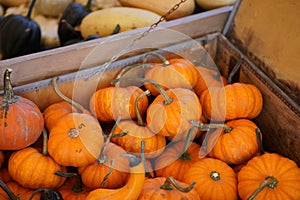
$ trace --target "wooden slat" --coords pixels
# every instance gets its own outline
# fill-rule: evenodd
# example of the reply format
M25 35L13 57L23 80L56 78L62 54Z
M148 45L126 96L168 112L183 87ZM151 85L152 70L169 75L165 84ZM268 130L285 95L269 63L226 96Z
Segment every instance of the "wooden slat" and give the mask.
M138 37L145 31L149 29L147 27L121 33L111 36L68 46L45 51L16 58L0 61L0 74L3 74L4 70L8 67L14 70L12 75L13 85L21 85L55 76L72 72L104 63L111 59L113 55L117 54L133 40ZM232 8L231 6L221 8L193 15L183 18L162 23L151 34L146 37L148 41L142 40L138 40L138 47L143 43L153 44L155 49L179 42L176 38L168 37L171 35L165 33L159 37L154 33L160 34L162 30L168 30L173 31L173 35L176 32L185 39L190 38L195 38L208 33L222 31L223 27ZM2 81L0 81L0 88L3 87ZM99 52L99 54L95 55L95 51Z

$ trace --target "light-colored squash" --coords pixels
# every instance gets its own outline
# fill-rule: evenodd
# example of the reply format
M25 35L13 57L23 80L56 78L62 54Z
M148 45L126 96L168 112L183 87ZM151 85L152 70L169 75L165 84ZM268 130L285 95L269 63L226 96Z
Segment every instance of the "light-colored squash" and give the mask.
M118 0L95 0L93 1L92 2L92 10L96 10L112 7L121 6ZM74 1L83 5L86 5L87 0L76 0Z
M156 13L160 15L164 15L166 13L176 4L180 2L181 1L175 0L142 0L144 1L136 0L119 0L119 1L123 6L127 6L145 9ZM168 15L167 20L175 19L183 17L190 15L194 12L195 6L195 0L187 0L187 1L180 5L178 9L173 13L169 16Z
M80 28L81 33L84 38L92 34L96 34L102 37L105 36L111 35L118 23L120 26L120 31L118 32L123 32L138 28L150 26L151 25L159 20L161 16L153 12L147 10L135 8L125 7L112 7L104 9L95 11L86 16L82 21Z
M4 5L2 6L11 7L16 7L21 5L25 3L27 3L30 1L28 0L0 0L0 4Z
M64 9L71 3L74 1L72 0L39 0L36 2L35 9L39 14L41 14L50 17L56 17L63 13Z
M21 4L21 5L13 7L10 7L6 8L4 15L5 16L9 15L10 14L20 14L24 16L26 16L29 8L28 4ZM36 13L34 9L33 9L31 14L31 18L32 18L37 15L36 14Z
M235 0L195 0L196 3L202 8L206 10L209 10L224 6L232 5L233 4L237 1Z

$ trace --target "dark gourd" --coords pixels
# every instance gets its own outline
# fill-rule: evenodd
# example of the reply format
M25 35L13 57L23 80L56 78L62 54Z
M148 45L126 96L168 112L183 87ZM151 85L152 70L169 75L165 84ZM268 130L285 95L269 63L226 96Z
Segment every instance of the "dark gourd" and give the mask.
M83 18L91 12L91 0L88 0L86 5L82 5L82 4L76 2L70 3L64 11L61 18L60 19L58 29L58 34L60 41L61 45L65 45L66 42L70 40L74 40L79 41L83 39L81 35L80 31L75 30L75 27L80 25Z
M39 51L41 44L41 30L37 22L36 22L30 18L32 10L36 0L32 0L28 12L26 16L18 14L11 14L3 18L0 22L0 55L2 55L2 59L6 59L24 55L32 53Z

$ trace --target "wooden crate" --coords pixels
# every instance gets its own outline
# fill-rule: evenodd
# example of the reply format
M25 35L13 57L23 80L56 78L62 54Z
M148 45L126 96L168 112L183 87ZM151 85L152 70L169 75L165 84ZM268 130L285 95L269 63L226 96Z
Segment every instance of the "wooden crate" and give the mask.
M234 7L224 7L213 11L164 24L161 28L165 28L182 33L188 37L181 40L161 40L155 47L144 50L162 50L166 52L175 52L194 59L193 53L198 52L194 45L196 41L203 45L223 75L228 76L239 62L240 67L232 80L254 84L261 90L264 100L264 107L262 113L254 120L261 129L266 151L277 152L294 160L300 167L300 109L298 97L293 95L285 83L292 83L298 88L298 81L294 79L278 77L273 65L280 66L271 56L267 58L270 63L263 62L266 54L259 52L273 49L269 45L268 40L261 42L260 47L252 47L252 42L260 38L261 32L256 32L256 25L248 24L246 19L242 20L239 16L245 14L251 14L257 7L252 4L264 5L274 1L243 0L239 1L240 5L238 10L232 10ZM90 95L97 89L108 86L119 70L126 65L141 61L143 54L139 50L123 54L114 62L106 64L108 61L131 41L148 28L145 28L82 44L76 44L56 50L29 55L10 60L0 62L0 73L8 66L14 70L13 77L16 92L36 102L42 110L47 106L60 100L55 94L51 85L51 77L59 76L59 86L66 95L87 106ZM299 8L299 3L295 1L287 1L279 5L285 8L293 4ZM268 11L270 16L277 15L284 18L287 13L278 13L270 7ZM293 52L294 49L287 45L281 50ZM246 30L252 30L249 35L243 36L244 31L239 32L239 29ZM202 62L206 57L204 52L197 58ZM289 67L300 63L292 59L292 63L287 63ZM152 34L159 34L162 29L156 29ZM257 15L262 13L255 14L257 22L262 21ZM154 35L149 35L147 39L151 40ZM88 63L83 61L89 55ZM297 34L298 28L293 29ZM226 22L231 23L229 28ZM209 60L204 61L210 64ZM284 69L279 72L284 73Z

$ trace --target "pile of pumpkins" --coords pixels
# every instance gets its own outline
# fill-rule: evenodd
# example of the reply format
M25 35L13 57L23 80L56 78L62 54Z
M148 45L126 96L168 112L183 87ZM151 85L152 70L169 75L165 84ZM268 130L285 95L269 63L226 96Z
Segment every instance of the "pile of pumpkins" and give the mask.
M0 0L0 60L12 58L54 48L68 45L114 34L138 28L150 26L154 23L158 22L162 16L166 14L169 10L179 2L178 0L158 1L153 2L149 0L144 1L132 0ZM233 4L236 0L224 0L213 3L213 5L207 6L207 0L185 0L171 15L167 16L165 20L171 20L181 18L192 14L196 12L196 5L202 6L205 9L212 9L223 6Z
M52 104L42 111L30 100L14 94L10 78L12 70L7 69L4 75L4 95L2 99L0 130L0 185L3 189L0 193L0 199L16 199L16 195L21 199L104 199L189 199L193 200L202 199L300 199L300 169L294 161L276 153L264 152L262 141L263 134L252 120L261 113L263 106L263 98L259 89L254 85L238 82L232 83L213 69L197 65L181 57L165 57L160 54L152 52L144 57L143 63L124 67L108 87L99 89L91 95L88 108L84 107L66 96L59 89L56 76L52 79L53 89L61 98L60 102ZM138 78L130 75L131 70L142 70L144 75ZM156 59L150 60L151 56Z

